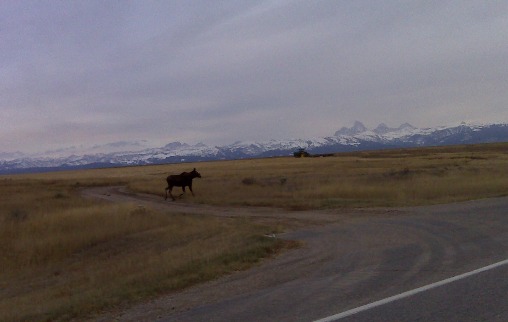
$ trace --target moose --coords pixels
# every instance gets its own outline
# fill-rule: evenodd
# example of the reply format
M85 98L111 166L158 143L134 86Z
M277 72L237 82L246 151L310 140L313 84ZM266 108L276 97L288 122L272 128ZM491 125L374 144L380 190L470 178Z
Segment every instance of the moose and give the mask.
M166 178L168 185L165 190L165 201L168 197L168 192L174 202L175 198L172 194L172 188L176 186L178 187L182 187L182 194L178 197L181 197L185 192L185 187L188 186L193 196L194 194L192 188L192 180L195 178L201 178L200 173L196 171L196 167L190 172L183 172L179 175L170 175Z

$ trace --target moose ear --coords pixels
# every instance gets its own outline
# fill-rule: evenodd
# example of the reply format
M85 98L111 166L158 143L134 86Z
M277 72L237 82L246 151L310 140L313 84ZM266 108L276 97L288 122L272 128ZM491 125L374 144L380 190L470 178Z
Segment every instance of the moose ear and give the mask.
M196 171L196 169L195 167L193 171Z

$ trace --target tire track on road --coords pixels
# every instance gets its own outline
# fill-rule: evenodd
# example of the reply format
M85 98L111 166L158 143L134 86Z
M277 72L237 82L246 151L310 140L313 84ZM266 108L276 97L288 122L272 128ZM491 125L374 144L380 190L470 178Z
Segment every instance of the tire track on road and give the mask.
M226 217L248 217L261 220L281 220L294 224L289 231L277 237L303 241L304 247L288 251L250 270L236 273L204 284L114 313L93 320L104 321L115 319L122 321L189 321L204 320L213 321L236 320L263 321L308 321L342 312L454 276L505 258L508 253L508 229L506 211L508 207L508 198L502 198L457 204L397 209L334 210L297 212L268 208L224 207L165 201L159 196L129 193L124 187L102 187L83 190L83 196L117 202L131 202L163 211Z

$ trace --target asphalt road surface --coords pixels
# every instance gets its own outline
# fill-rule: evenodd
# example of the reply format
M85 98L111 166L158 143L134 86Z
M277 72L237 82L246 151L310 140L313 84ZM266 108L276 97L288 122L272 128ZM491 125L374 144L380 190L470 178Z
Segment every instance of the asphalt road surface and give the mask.
M117 312L111 312L95 319L104 321L115 319L122 321L317 321L456 321L508 321L508 198L499 198L436 206L390 209L316 211L312 212L285 212L281 210L215 208L185 205L181 203L164 202L152 196L125 194L118 190L87 191L87 195L114 201L135 201L146 206L183 211L205 213L220 216L250 216L264 218L283 218L300 222L293 231L276 237L303 241L305 246L284 253L250 270L229 275L223 278Z
M470 272L381 300L354 309L321 319L317 322L340 321L370 321L456 321L506 321L508 310L508 259L474 271Z

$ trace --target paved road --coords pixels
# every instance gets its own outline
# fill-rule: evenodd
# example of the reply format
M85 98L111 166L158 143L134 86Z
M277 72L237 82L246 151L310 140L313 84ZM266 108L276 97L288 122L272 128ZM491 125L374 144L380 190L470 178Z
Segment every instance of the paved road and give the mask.
M320 322L330 321L353 322L402 321L476 321L503 322L507 321L508 315L508 260L493 265L481 273L477 273L455 280L433 287L433 285L421 291L411 292L406 298L403 293L401 298L395 295L393 300L389 298L385 301L381 301L345 313L343 318L338 319L335 315Z
M278 237L305 241L305 246L285 253L253 269L228 276L194 288L134 307L114 316L105 316L104 321L113 317L123 321L312 321L340 313L506 260L508 256L508 198L497 198L456 204L400 209L389 211L382 209L365 213L346 214L342 211L314 213L322 220L321 224L299 229ZM508 321L508 274L507 264L496 268L347 317L344 321ZM282 216L282 211L273 211L273 216ZM242 215L249 215L248 211L233 212ZM307 214L286 216L311 216L312 212Z

